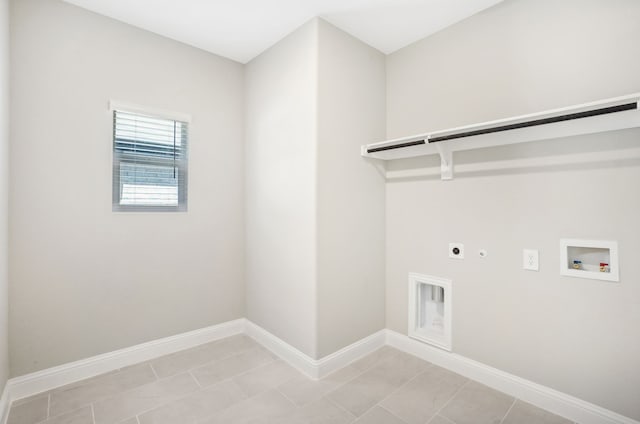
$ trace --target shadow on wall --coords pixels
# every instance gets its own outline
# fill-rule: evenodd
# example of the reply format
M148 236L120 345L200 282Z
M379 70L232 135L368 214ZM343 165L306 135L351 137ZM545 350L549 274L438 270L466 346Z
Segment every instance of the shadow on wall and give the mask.
M640 130L632 129L598 134L586 135L475 150L454 152L454 178L467 178L508 175L605 169L640 166L640 145L638 141ZM440 179L440 160L438 155L432 155L391 161L386 162L386 179L391 183Z

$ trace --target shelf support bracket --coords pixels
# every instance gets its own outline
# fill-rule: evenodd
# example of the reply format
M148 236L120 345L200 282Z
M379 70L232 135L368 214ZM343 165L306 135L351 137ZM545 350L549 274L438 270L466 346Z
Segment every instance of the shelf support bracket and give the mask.
M448 148L443 145L443 143L434 143L437 150L439 154L441 161L441 180L449 180L453 179L453 152Z

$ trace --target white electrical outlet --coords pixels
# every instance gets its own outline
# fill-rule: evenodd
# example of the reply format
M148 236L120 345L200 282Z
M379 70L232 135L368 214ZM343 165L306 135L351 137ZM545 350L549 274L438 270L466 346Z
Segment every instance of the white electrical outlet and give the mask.
M523 249L523 269L535 271L539 271L539 254L538 250L530 249Z
M460 243L449 243L449 258L458 259L464 259L464 244Z

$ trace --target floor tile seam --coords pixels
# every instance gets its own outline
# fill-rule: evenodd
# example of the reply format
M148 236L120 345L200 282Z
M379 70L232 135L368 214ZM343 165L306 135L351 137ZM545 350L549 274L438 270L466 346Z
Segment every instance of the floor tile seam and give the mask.
M117 392L106 395L100 396L85 403L83 403L73 409L65 410L62 412L52 416L50 412L48 414L48 418L55 418L60 416L90 405L93 410L93 405L104 400L129 392L151 384L157 383L167 378L174 377L173 375L169 377L164 378L160 378L156 375L154 370L150 363L148 364L154 375L155 380L143 383L139 385L133 386L123 390L118 390ZM50 399L54 393L54 388L50 394ZM144 362L140 362L142 363L132 365L134 366L144 364ZM95 377L91 377L85 380L90 379ZM84 381L84 380L79 380L79 382ZM103 375L110 374L108 373Z
M503 424L504 421L515 405L518 399L514 397L514 398L510 406L500 421L499 424Z
M44 420L38 421L32 424L42 424L46 423L46 421L50 418L45 418ZM7 421L8 423L8 420Z
M60 416L77 410L90 405L93 412L93 404L140 388L145 386L159 382L183 373L189 374L199 387L203 389L214 385L202 386L195 376L190 372L196 369L217 362L237 356L257 348L265 348L257 342L256 346L250 347L217 359L193 366L183 371L162 377L160 377L153 366L153 361L175 354L174 353L158 357L149 361L143 361L130 366L141 365L147 363L155 377L154 381L135 386L122 391L108 395L102 396L82 404L77 407L52 416L50 415L51 403L51 396L54 390L64 386L64 385L33 396L46 395L48 397L47 414L47 418L43 422L51 418L55 418ZM239 374L219 382L225 381L252 371L259 367L264 366L282 358L278 357L269 362L262 364L250 369L246 370ZM111 372L100 374L96 376L81 380L79 382L100 376L112 375L120 373L126 368L120 368ZM378 364L373 364L343 384L351 381ZM11 404L10 409L15 405Z
M360 417L356 416L351 412L348 410L343 406L327 396L329 394L328 393L324 395L319 399L323 399L327 401L341 410L345 412L350 416L353 417L352 421L357 421ZM312 401L310 404L313 403Z
M75 412L80 410L89 406L91 406L91 410L93 411L93 409L91 405L90 404L86 404L79 407L58 415L51 417L47 416L44 420L38 421L32 424L44 424L49 420L53 418L57 418L63 415ZM94 423L95 424L95 420Z
M377 402L372 406L363 412L358 418L358 419L366 414L370 411L377 406L379 406L391 413L391 411L389 411L381 405L384 401L392 396L420 375L427 371L424 370L412 377L404 383L394 389L389 393ZM395 414L392 413L392 415L398 418ZM401 419L403 422L405 421Z
M204 416L193 420L193 424L197 424L206 421L215 417L221 414L227 410L232 408L243 402L247 402L248 401L256 398L261 395L270 390L275 390L280 394L289 402L293 405L294 409L300 409L297 404L290 399L283 393L280 392L277 388L273 388L265 391L260 392L252 396L248 396L217 411L212 414ZM227 379L226 381L231 379Z
M20 399L11 400L9 404L9 409L23 405L40 399L46 396L50 396L52 390L46 390L41 392L30 395Z
M246 393L242 387L234 381L235 376L229 377L212 384L208 386L201 386L193 376L191 377L195 380L199 387L197 390L190 392L171 401L163 404L153 409L156 409L166 404L180 400L199 392L203 392L207 390L212 388L217 385L220 385L226 382L233 382L241 391L246 397L239 402L254 398L262 394L267 390L260 392L250 396L248 393ZM143 415L141 413L137 415ZM148 410L144 413L149 412ZM233 405L232 403L229 407Z
M276 361L273 358L272 360L245 370L238 374L233 375L208 385L203 385L189 370L188 374L192 376L196 381L197 384L204 389L212 387L217 384L221 383L225 381L231 380L236 377L246 373L249 372L253 371L262 366L266 365Z
M334 392L363 375L363 374L377 366L381 365L384 360L380 360L375 362L371 365L362 370L359 374L328 391L322 396L331 401L329 395ZM428 365L425 369L417 374L408 381L401 385L398 389L406 384L433 366L432 362L422 360L428 364ZM376 405L380 403L397 390L393 390L393 392L378 402L377 401ZM375 406L375 405L365 411L361 416L356 417L356 421L358 419L367 412ZM335 403L343 409L341 406ZM351 363L358 361L356 360ZM346 411L350 413L350 411Z
M179 374L182 372L190 372L195 370L201 368L229 359L236 357L255 349L256 351L259 348L265 349L267 352L272 353L260 345L259 346L255 346L245 350L238 352L216 359L205 362L186 369L173 375ZM277 360L274 357L272 360L273 361ZM265 364L261 364L260 366ZM245 372L247 371L242 371Z
M280 361L289 366L290 366L287 362L278 357L278 358L274 359L271 361L260 365L255 368L243 371L240 373L230 378L232 379L240 377L254 371L258 369L258 368L265 367L274 363L278 361ZM293 377L286 381L289 382ZM287 383L285 382L280 384L280 385L285 384ZM293 369L297 371L297 369L293 368Z
M446 421L447 422L452 424L456 424L455 422L448 418L442 415L437 414L435 415L429 419L429 421L425 424L429 424L433 422L433 420L439 417Z
M173 400L166 402L156 406L149 409L146 409L142 411L136 412L135 415L127 417L117 422L118 423L122 423L133 418L137 420L138 424L140 424L140 420L139 417L149 412L151 412L164 406L174 401L179 400L177 399L173 399ZM94 424L98 424L97 423L94 418ZM194 393L196 392L192 392L190 393Z
M94 418L94 424L96 424L95 418L94 405L105 400L119 396L130 392L137 389L148 386L152 384L156 384L162 381L176 376L171 376L145 384L123 392L120 392L114 395L104 398L95 401L90 403L92 411ZM200 388L195 390L179 396L168 401L160 404L152 408L136 413L134 416L126 418L125 420L135 417L137 419L138 416L156 409L174 401L181 399L199 391L203 389ZM197 382L189 373L183 373L190 376L199 387ZM63 414L61 414L56 416L57 417Z
M159 375L158 374L153 366L153 365L150 361L148 364L152 371L156 379L156 381L160 379Z
M148 409L141 411L137 412L135 416L125 419L126 420L135 417L139 424L140 422L139 417L147 413L152 412L156 410L166 406L174 402L182 400L199 392L205 391L205 388L201 387L196 380L196 384L198 384L198 389L179 396ZM213 387L214 385L208 386ZM222 383L223 381L219 383L216 384ZM195 378L191 377L195 380ZM230 380L228 379L224 381Z
M304 406L299 406L296 402L279 389L279 386L272 389L276 391L289 401L293 403L298 409L302 408Z
M200 389L204 389L204 385L203 387L198 380L193 374L190 369L190 371L187 371L187 373L196 383L199 388Z
M380 402L373 407L377 406L385 411L405 424L409 424L406 421L391 411L383 406ZM373 409L372 407L370 410Z
M140 424L139 417L169 404L186 398L195 394L195 393L202 392L217 385L230 381L237 385L245 397L237 401L232 403L210 415L205 416L194 420L196 422L209 419L238 404L255 398L266 392L264 391L260 392L251 396L248 395L237 383L233 382L233 376L209 386L203 387L179 397L163 403L153 408L146 410L137 413L135 417ZM274 388L296 407L298 406L282 393L278 389Z
M157 382L157 380L138 386L136 386L130 389L124 391L120 391L116 393L104 396L102 396L82 404L72 409L63 410L63 411L57 414L53 415L49 414L49 419L53 418L57 418L66 414L76 411L85 407L91 407L93 412L93 405L109 398L114 397L123 393L127 393L128 392L147 385L152 384Z
M293 380L295 376L290 378L283 382L279 384L274 386L270 386L266 389L252 395L251 395L235 380L240 376L245 375L243 374L236 376L232 377L222 381L230 381L237 385L242 392L242 393L246 395L247 399L252 398L270 390L275 390L277 391L298 406L295 402L284 393L279 388ZM213 387L212 385L208 387Z
M209 359L203 362L193 365L191 365L177 372L174 372L168 375L161 377L157 374L158 378L162 379L174 376L184 372L191 371L218 362L228 359L232 357L237 356L248 351L257 347L261 347L263 346L258 344L257 346L253 346L236 352L225 355L215 359ZM153 368L152 362L157 361L163 358L178 354L198 347L197 345L195 348L191 348L165 355L159 357L151 360L149 363Z
M426 363L427 365L424 370L423 370L419 372L414 376L410 378L410 380L402 384L403 386L409 382L409 381L414 379L419 375L425 372L429 369L431 369L434 365L434 364L428 361L415 357L416 358ZM351 380L349 380L349 382L354 380L366 372L371 370L377 366L379 366L383 364L386 360L381 360L367 368L359 375ZM405 352L397 351L403 353Z
M381 365L382 361L376 361L371 365L361 370L358 370L357 374L351 378L340 383L322 396L325 397L329 394L339 389L343 386L355 380L370 370L377 366ZM351 365L361 359L368 355L364 355L364 356L357 359L353 361L341 368L337 370L325 377L326 378L332 374L340 371ZM321 381L321 379L317 381Z
M150 412L152 412L156 410L164 407L174 402L176 402L186 398L202 390L203 389L199 389L188 393L184 395L170 400L166 402L163 402L151 408L137 412L136 412L135 417L139 422L139 417Z
M447 407L466 386L470 384L473 380L469 379L466 379L468 380L457 389L452 395L447 402L444 403L442 407L437 410L434 414L434 417L440 415L443 410ZM454 422L454 421L447 417L443 415L441 416L445 418L449 421Z

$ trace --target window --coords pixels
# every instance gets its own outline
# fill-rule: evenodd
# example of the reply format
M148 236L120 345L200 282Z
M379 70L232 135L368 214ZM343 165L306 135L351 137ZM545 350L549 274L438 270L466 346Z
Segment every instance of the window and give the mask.
M151 114L127 111L112 107L113 115L113 211L187 211L187 168L188 124L184 121L165 118Z

